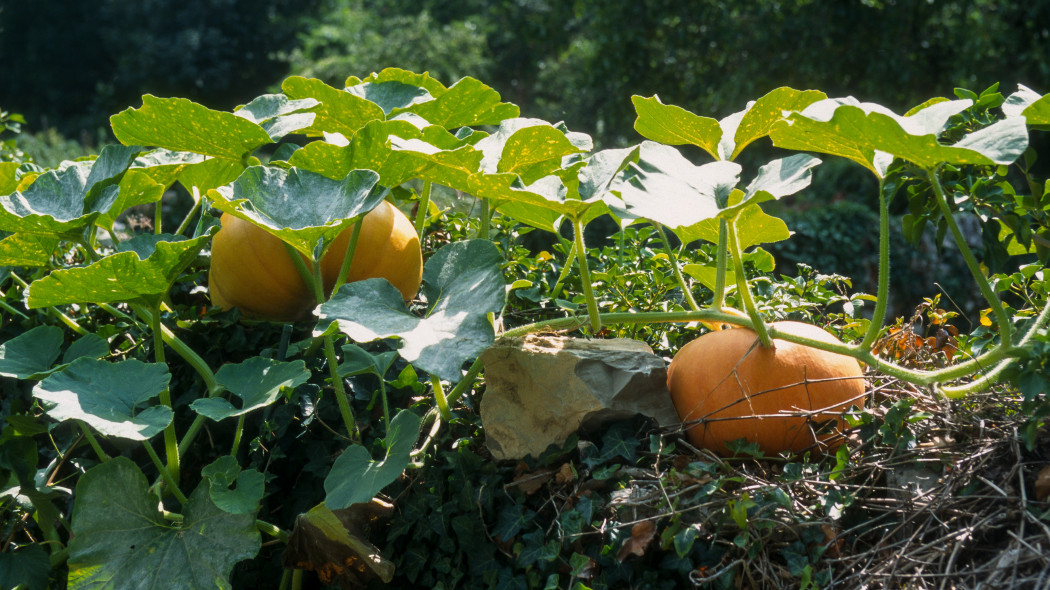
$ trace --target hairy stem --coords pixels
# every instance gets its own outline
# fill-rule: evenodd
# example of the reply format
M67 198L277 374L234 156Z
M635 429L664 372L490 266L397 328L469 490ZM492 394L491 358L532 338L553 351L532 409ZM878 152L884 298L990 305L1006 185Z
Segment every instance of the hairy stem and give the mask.
M752 328L756 333L763 347L772 347L772 341L767 328L758 311L747 282L743 262L743 252L740 247L734 222L728 222L727 227L728 248L733 259L738 293L745 310L752 322Z
M890 261L889 232L889 203L884 191L884 179L879 177L878 182L880 223L879 224L879 253L877 295L875 307L868 330L859 346L861 349L870 350L879 334L885 319L888 303Z
M581 275L581 284L587 305L591 329L593 334L598 334L601 328L601 319L593 289L586 253L582 219L575 217L572 221L577 262Z
M175 482L179 481L180 465L180 456L177 436L176 436L174 420L165 429L163 434L167 463L166 473ZM162 333L160 304L158 302L151 311L152 315L151 330L153 337L153 343L155 360L158 364L166 365L165 344ZM170 389L166 387L159 394L160 403L173 411Z
M694 297L681 271L677 258L664 229L660 223L653 223L663 244L664 249L675 276L682 290L689 308L695 311L700 308Z

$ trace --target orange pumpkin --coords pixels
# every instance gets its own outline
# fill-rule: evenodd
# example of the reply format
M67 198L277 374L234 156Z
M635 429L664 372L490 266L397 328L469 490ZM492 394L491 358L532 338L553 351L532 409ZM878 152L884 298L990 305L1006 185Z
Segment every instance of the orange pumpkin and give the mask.
M303 280L280 239L249 222L225 213L221 218L221 228L213 238L209 276L209 291L213 304L225 309L237 307L248 317L278 321L292 321L305 319L316 304L312 291ZM419 238L411 221L398 209L384 200L362 219L362 226L348 276L348 282L372 278L385 278L397 288L406 300L414 298L420 287L422 275L422 257ZM326 294L330 294L346 254L353 229L352 225L339 234L321 260L321 271Z
M741 438L757 443L765 453L800 452L817 445L832 448L841 444L842 437L833 435L842 428L842 413L853 404L862 405L865 389L862 369L854 358L776 339L771 347L762 347L755 332L747 328L734 328L705 334L681 348L671 362L668 371L668 387L691 444L724 455L731 454L725 443ZM842 343L820 327L797 322L777 322L772 324L778 331L830 343Z

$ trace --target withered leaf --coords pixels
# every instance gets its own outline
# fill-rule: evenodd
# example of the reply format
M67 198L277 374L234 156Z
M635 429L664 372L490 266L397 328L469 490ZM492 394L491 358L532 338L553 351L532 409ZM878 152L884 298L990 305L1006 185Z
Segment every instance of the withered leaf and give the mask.
M298 515L281 563L285 568L315 571L324 583L337 585L344 590L364 587L372 580L377 578L387 584L393 579L394 564L383 557L380 552L369 540L370 530L387 519L393 509L393 505L374 498L371 502L354 504L345 509L331 511L322 502L306 513Z
M618 561L622 562L632 555L640 557L644 555L647 548L655 537L656 531L655 521L651 520L644 520L633 525L631 531L631 535L623 544L617 554Z

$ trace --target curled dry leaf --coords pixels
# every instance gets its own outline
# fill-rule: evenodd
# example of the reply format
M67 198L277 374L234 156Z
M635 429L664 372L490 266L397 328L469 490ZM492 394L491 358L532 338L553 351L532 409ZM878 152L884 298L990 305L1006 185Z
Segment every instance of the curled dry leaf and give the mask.
M1038 501L1045 501L1050 495L1050 464L1042 468L1037 475L1034 485L1035 496Z
M646 520L636 523L631 530L631 535L623 544L617 554L618 561L622 562L632 555L640 557L644 555L647 548L655 537L656 529L655 522L651 520Z

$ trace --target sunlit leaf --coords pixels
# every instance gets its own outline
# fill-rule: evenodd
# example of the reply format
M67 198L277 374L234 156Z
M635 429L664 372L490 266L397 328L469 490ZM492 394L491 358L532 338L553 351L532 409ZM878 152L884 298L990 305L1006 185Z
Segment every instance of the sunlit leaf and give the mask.
M748 105L746 109L735 116L726 117L719 122L724 133L719 148L722 159L735 160L744 148L754 141L767 135L775 122L783 118L787 112L801 111L811 104L827 97L823 92L812 90L800 91L787 87L781 87L772 91Z
M666 105L656 96L646 98L635 95L632 99L637 115L634 127L637 132L647 139L667 145L695 145L707 152L715 159L721 159L718 148L722 135L722 129L718 121L712 118L698 116L678 106Z
M164 296L172 284L187 266L195 260L199 252L209 242L212 232L191 239L163 234L141 234L120 244L117 252L87 266L58 269L31 284L28 290L27 305L31 308L45 307L73 303L105 303L136 300L153 301Z
M167 388L170 377L167 366L162 364L148 364L133 358L115 363L83 357L73 362L62 371L51 374L34 387L33 396L50 405L47 410L48 415L59 422L73 419L82 420L104 435L135 440L147 440L159 433L171 422L173 415L169 407L158 405L140 408Z
M241 407L237 408L227 400L220 397L201 398L191 402L191 408L200 414L216 421L231 417L239 416L274 403L285 388L294 388L306 382L312 374L306 369L304 361L300 360L286 362L260 357L252 357L241 362L223 365L215 374L216 382L241 400Z
M423 293L430 306L423 319L411 313L396 288L384 279L369 279L344 285L325 303L320 306L318 329L324 330L335 321L339 330L359 343L396 336L404 340L398 354L419 368L452 382L461 379L463 363L474 358L494 341L494 330L487 313L501 311L505 301L505 282L500 269L504 259L493 243L486 239L451 243L436 252L425 264L423 278Z
M297 132L311 126L316 116L313 112L302 112L318 105L318 100L311 98L292 100L282 94L263 94L232 113L260 125L275 142L287 134Z
M126 145L137 144L234 160L241 160L260 146L272 143L272 139L262 127L255 123L231 113L213 110L184 98L160 98L147 94L142 96L143 104L139 109L129 108L111 117L110 121L112 130L117 139Z
M381 553L369 540L370 532L384 523L393 511L393 506L379 499L373 499L365 503L353 504L346 509L332 510L322 503L297 517L282 559L283 567L315 571L322 582L342 588L361 588L376 578L389 585L394 575L394 564Z
M61 240L58 236L30 233L15 233L0 240L0 266L39 267L50 265L51 257Z
M263 166L251 166L233 184L209 191L208 196L214 199L214 206L224 212L247 220L281 239L311 259L319 259L324 250L314 250L321 242L324 248L344 229L378 205L383 199L383 193L372 190L380 176L372 170L351 170L342 180L334 180L317 173L296 168L286 169Z
M298 76L291 76L282 81L282 90L285 95L294 100L315 99L320 103L310 110L317 115L312 125L299 131L307 135L320 136L323 132L340 133L349 138L370 121L386 119L386 115L380 106L371 101L341 89L337 89L317 79L310 79Z

